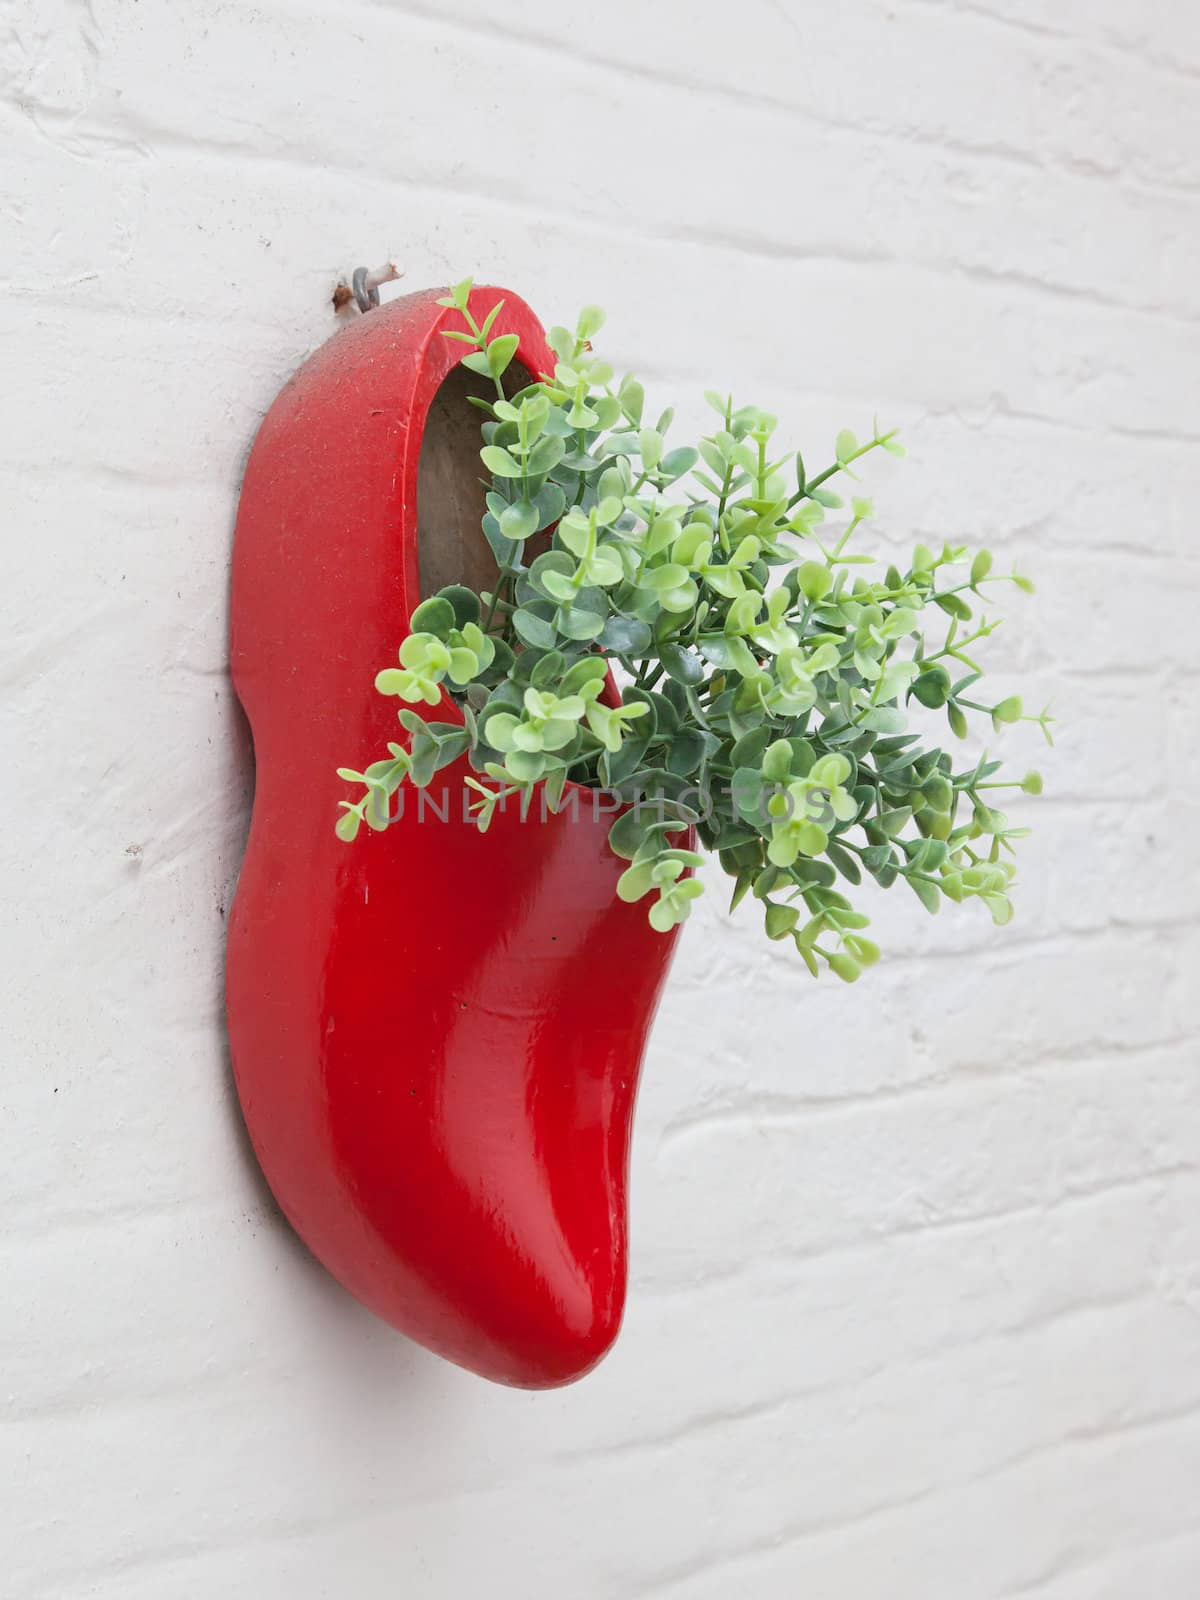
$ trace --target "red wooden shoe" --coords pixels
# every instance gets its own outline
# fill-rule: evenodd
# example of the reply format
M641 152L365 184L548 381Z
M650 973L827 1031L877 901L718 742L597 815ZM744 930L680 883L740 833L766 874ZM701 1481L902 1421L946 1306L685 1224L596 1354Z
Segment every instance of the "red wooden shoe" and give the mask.
M253 729L258 778L249 841L231 917L227 973L228 1023L238 1090L256 1154L287 1217L318 1258L365 1306L432 1350L492 1380L532 1388L560 1385L586 1373L610 1347L621 1321L627 1272L626 1188L631 1121L642 1050L676 941L648 927L645 906L619 902L603 797L582 788L561 816L499 814L485 836L463 814L465 762L449 770L422 814L410 789L399 821L348 846L334 837L339 767L398 738L394 701L373 692L375 672L392 661L418 599L455 580L487 587L491 557L480 531L479 413L464 400L476 380L456 363L462 346L439 336L449 317L431 292L395 301L358 319L318 351L283 389L260 428L245 475L236 530L232 603L232 677ZM520 336L516 364L537 375L553 363L537 318L507 293L496 329ZM504 292L476 288L471 309L480 318ZM428 714L441 722L459 717L448 697Z

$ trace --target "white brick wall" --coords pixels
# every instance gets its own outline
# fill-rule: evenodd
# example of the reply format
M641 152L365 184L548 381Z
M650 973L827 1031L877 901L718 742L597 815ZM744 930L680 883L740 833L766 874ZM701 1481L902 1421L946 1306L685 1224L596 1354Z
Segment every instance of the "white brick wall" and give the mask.
M1200 847L1196 515L1200 486L1200 10L1188 0L875 0L486 5L481 1L6 0L1 48L4 409L0 461L13 554L5 597L5 1071L0 1091L2 1592L13 1600L317 1600L325 1596L609 1600L877 1600L1191 1600L1200 1590L1200 1085L1197 1074ZM714 902L688 931L648 1058L635 1151L634 1280L623 1340L581 1387L536 1397L493 1389L410 1346L355 1306L307 1257L274 1212L241 1133L220 1026L223 920L239 858L253 776L225 672L227 563L239 472L257 421L284 378L334 328L327 297L339 273L393 251L415 287L468 272L512 285L552 320L595 298L610 308L607 348L688 412L706 381L775 407L817 456L841 424L902 423L913 459L875 475L886 540L960 535L1014 553L1042 582L994 647L1019 682L1055 695L1062 728L1010 932L968 914L928 921L912 901L878 908L889 961L854 991L809 979Z

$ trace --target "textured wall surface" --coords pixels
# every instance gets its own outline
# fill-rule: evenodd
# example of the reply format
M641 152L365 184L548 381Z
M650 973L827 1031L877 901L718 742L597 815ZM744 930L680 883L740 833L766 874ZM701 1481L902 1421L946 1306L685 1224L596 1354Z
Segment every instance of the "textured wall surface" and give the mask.
M8 1600L316 1600L320 1597L859 1600L1191 1600L1200 1590L1200 1161L1196 510L1200 495L1200 10L1189 0L882 0L488 5L480 1L6 0L0 44L4 503L4 1067L0 1093L0 1584ZM854 990L812 981L715 896L690 926L647 1061L635 1151L634 1279L621 1343L581 1387L537 1397L493 1389L410 1346L344 1296L287 1232L265 1192L242 1134L221 1031L222 933L247 821L253 766L226 676L227 569L239 473L257 422L283 380L335 327L327 298L339 274L392 252L415 288L470 272L517 288L551 321L594 299L609 307L606 351L694 421L707 382L774 408L818 460L841 425L902 424L912 455L868 474L881 511L876 541L962 537L1018 559L1041 583L991 649L1005 686L1054 697L1061 736L1046 759L1019 730L1011 746L1048 773L1011 930L889 902L876 919L888 959Z

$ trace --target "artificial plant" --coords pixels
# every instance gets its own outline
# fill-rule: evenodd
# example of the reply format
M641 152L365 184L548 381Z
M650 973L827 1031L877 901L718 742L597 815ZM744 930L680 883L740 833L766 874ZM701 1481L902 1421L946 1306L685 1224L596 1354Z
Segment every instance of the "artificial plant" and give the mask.
M1049 730L1047 713L1027 717L1017 696L988 703L974 651L999 625L975 613L986 587L1003 581L1032 590L1023 574L995 574L990 553L917 545L906 568L880 565L857 546L871 503L854 497L843 524L827 533L826 514L843 509L832 483L874 450L903 454L895 432L839 433L831 465L810 476L799 452L774 446L775 417L709 391L717 426L694 446L668 446L671 410L647 423L643 387L592 353L603 313L585 308L574 331L550 330L556 369L508 396L503 380L517 350L516 335L491 336L501 301L480 322L470 313L468 279L438 303L460 312L463 326L443 333L467 346L462 364L495 384L494 399L472 399L483 410L481 460L490 481L482 527L499 567L491 592L452 585L416 607L396 665L379 671L375 688L406 703L398 715L408 737L362 770L338 769L364 793L342 805L339 836L387 827L400 785L428 786L438 770L467 755L477 826L486 831L498 805L527 805L536 785L552 810L562 806L570 782L628 800L611 825L611 848L629 863L616 888L626 901L650 896L649 921L662 932L686 918L703 885L691 872L704 857L671 841L688 826L734 880L733 906L750 893L763 904L768 938L791 940L814 976L823 964L850 982L879 957L842 885L906 883L930 912L944 900L981 899L999 924L1011 918L1012 842L1022 834L991 802L999 788L1041 792L1038 773L1007 780L986 756L962 768L928 735L926 713L941 713L960 740L978 718L998 729L1024 719ZM429 721L407 706L439 706L446 691L460 708L463 722Z

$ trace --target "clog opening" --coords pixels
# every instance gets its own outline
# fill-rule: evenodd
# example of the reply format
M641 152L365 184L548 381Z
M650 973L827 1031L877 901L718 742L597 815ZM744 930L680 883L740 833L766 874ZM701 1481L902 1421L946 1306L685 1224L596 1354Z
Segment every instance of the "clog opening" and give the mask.
M430 406L419 458L417 522L420 593L424 599L450 584L463 584L477 591L493 587L498 565L481 527L487 489L482 479L485 471L479 459L484 413L469 403L468 395L491 399L496 393L492 382L458 365L442 382ZM514 360L504 377L506 392L513 394L533 381L527 370ZM550 536L548 531L526 542L526 561L548 547Z

